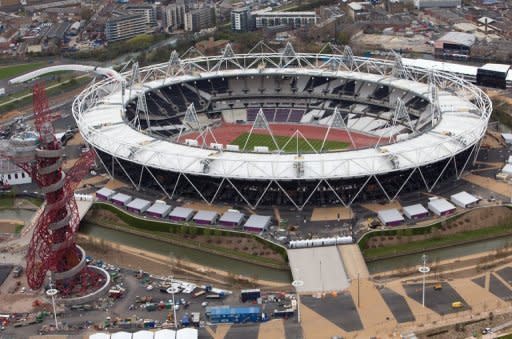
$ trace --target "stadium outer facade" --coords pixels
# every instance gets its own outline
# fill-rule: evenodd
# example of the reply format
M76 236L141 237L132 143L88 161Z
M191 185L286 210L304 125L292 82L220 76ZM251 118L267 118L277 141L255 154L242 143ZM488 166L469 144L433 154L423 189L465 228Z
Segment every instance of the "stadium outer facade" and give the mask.
M141 68L134 64L131 71L94 83L80 94L73 103L73 114L83 137L94 149L109 174L129 182L138 190L142 188L159 188L170 200L185 196L201 199L208 203L219 201L243 204L253 208L263 205L288 204L300 210L307 205L336 204L350 206L353 202L385 198L393 201L400 193L421 190L431 191L440 183L460 178L463 172L476 158L492 109L490 100L481 90L463 79L446 72L437 72L403 65L399 56L389 60L355 57L348 48L334 53L297 53L289 43L283 52L250 52L246 54L235 54L228 45L221 56L178 57L174 52L168 62ZM388 144L333 152L315 152L296 154L277 152L262 153L252 152L237 152L180 144L151 132L151 113L146 102L148 93L162 87L207 80L213 83L218 79L224 80L230 77L271 77L277 75L284 79L295 76L322 76L348 83L352 82L388 88L388 93L406 93L398 95L389 94L382 107L390 109L385 127L406 126L393 132L401 136L380 133L380 137L389 138ZM426 102L421 111L411 113L398 97L408 96ZM381 104L370 97L358 98L356 92L338 94L341 99L356 103ZM343 128L356 113L347 113L337 125L330 123L327 128ZM288 94L280 92L279 97L288 96L297 101L311 94L294 92ZM190 115L181 114L183 125L190 129ZM330 93L312 94L321 99L331 98ZM128 106L136 115L128 118ZM252 95L261 99L262 95Z

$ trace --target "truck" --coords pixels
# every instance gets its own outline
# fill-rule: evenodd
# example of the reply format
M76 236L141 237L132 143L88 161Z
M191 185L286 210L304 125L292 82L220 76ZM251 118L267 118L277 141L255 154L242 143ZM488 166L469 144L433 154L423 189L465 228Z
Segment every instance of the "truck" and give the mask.
M206 294L206 291L202 290L199 291L193 294L193 298L196 298Z
M286 308L288 309L283 309L281 310L275 309L273 313L273 317L278 318L288 318L293 316L294 314L294 309L292 308Z
M200 313L198 312L192 312L191 315L191 319L193 326L199 327L198 326L200 325Z
M241 295L240 297L242 302L251 301L257 301L261 296L261 290L259 289L246 289L241 291Z

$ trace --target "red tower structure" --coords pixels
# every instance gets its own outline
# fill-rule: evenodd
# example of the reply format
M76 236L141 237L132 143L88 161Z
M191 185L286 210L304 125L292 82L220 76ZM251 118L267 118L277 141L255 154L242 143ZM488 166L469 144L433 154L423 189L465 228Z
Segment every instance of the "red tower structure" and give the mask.
M87 266L85 259L85 253L75 242L75 235L80 222L78 210L74 195L74 190L80 181L87 173L94 162L95 157L92 151L84 153L67 173L62 170L63 156L63 149L60 141L55 138L44 83L36 83L33 92L33 104L36 133L29 132L13 137L10 141L10 159L29 174L45 196L45 201L43 209L35 223L34 229L28 250L26 271L29 288L38 289L44 284L47 271L51 272L52 278L62 297L79 298L94 292L104 286L107 278L101 271L93 267Z

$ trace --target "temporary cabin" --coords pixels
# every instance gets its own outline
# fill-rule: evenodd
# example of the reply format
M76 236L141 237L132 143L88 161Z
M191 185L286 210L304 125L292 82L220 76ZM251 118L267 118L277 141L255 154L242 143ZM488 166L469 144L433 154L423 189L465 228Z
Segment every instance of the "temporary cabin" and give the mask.
M469 208L473 207L477 204L480 199L464 191L458 193L451 196L450 198L451 202L458 206L462 208Z
M154 333L146 330L142 330L134 333L133 334L132 339L153 339L154 337Z
M270 216L267 216L252 214L245 223L243 227L244 230L251 232L261 232L267 229L271 224L271 220L272 220Z
M198 224L205 225L212 225L216 223L219 217L219 213L212 211L204 211L202 210L197 212L193 218L193 221Z
M149 207L146 211L147 214L153 217L158 218L163 218L167 217L170 212L172 208L171 206L164 203L156 202L154 204Z
M108 188L104 187L102 188L96 192L96 198L99 200L107 201L111 199L116 193L116 192Z
M127 210L131 211L132 212L141 214L145 212L151 205L150 201L143 199L137 198L129 202L126 206Z
M259 322L263 320L261 308L259 306L237 307L227 305L222 306L217 306L207 307L205 313L207 317L211 323L236 323Z
M239 212L232 211L228 211L223 214L219 220L219 224L223 226L230 227L235 227L240 226L244 218L244 214L243 214Z
M190 208L181 207L177 207L169 214L169 218L173 221L181 222L183 221L187 221L191 220L194 214L194 210Z
M128 195L122 193L118 193L111 197L111 202L112 200L113 204L120 206L126 206L131 200L132 202L132 197Z
M421 204L414 204L416 205L411 205L403 207L403 214L409 219L414 220L421 219L427 217L429 213L427 209Z
M404 222L404 219L400 212L396 209L388 209L386 210L382 210L378 212L378 217L382 224L386 226L395 226L399 225Z
M428 205L428 209L435 214L439 216L443 216L448 215L452 213L456 210L456 207L445 199L441 198L436 198L438 199L433 199L429 201Z

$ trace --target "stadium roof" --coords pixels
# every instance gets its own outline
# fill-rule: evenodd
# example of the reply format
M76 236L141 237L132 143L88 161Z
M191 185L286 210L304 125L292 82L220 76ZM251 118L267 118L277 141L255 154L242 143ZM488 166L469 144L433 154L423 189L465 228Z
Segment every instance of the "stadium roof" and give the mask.
M94 147L123 159L153 167L176 172L217 177L252 179L307 179L356 177L371 175L416 167L450 157L477 142L484 133L488 120L487 112L482 113L476 105L462 96L443 91L439 92L439 104L442 114L440 121L430 130L405 140L385 146L386 152L373 148L350 150L340 152L314 153L303 154L304 171L299 178L295 166L295 154L274 154L231 152L213 152L209 149L187 146L139 132L126 123L119 107L119 103L122 99L121 92L118 91L105 97L93 107L85 112L81 112L78 123L86 138ZM278 73L291 75L304 73L363 80L415 92L417 96L428 99L428 84L376 74L339 71L331 71L324 69L301 69L289 68L275 69L264 69L226 70L196 75L175 76L166 80L165 85L202 78L244 74L273 74ZM147 88L162 87L162 80L144 83ZM208 174L204 172L203 159L210 159ZM131 98L124 97L125 103L137 96L134 90ZM398 161L393 163L388 159L391 153Z

